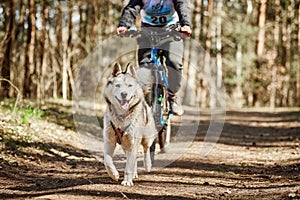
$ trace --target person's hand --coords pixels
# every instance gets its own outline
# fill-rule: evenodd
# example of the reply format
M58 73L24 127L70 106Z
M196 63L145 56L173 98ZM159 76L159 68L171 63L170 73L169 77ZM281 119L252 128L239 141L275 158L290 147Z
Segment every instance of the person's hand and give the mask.
M181 29L179 30L181 34L181 37L184 37L182 38L186 37L190 37L192 33L191 27L186 25L183 26L179 28Z
M124 27L120 26L122 27L118 27L116 31L117 35L120 35L121 36L125 34L128 30L126 27Z

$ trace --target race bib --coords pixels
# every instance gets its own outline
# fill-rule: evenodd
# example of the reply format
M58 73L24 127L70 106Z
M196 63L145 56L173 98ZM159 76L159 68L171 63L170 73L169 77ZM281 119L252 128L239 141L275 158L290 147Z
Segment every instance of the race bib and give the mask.
M179 18L177 13L174 8L174 5L172 0L143 0L144 6L142 10L141 11L142 22L152 25L167 25L174 24L179 21Z

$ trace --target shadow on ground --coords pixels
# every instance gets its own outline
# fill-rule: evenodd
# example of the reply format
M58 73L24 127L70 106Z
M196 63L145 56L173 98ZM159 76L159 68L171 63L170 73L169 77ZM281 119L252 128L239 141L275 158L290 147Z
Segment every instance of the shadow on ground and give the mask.
M103 165L91 156L89 152L61 144L37 142L33 143L24 141L20 142L11 140L11 145L6 145L4 149L6 153L16 158L14 162L4 158L0 159L0 199L25 199L38 197L46 195L71 195L84 198L139 199L170 199L188 200L202 197L215 198L225 197L221 190L267 190L285 188L283 192L278 192L277 196L287 197L286 191L299 186L300 178L299 174L300 164L300 159L291 160L287 163L278 163L272 167L260 164L244 165L237 165L221 162L213 162L203 159L188 159L182 158L161 170L156 170L148 175L142 173L142 177L151 177L138 179L134 188L125 188L110 179L106 173ZM257 148L278 147L295 148L299 154L300 112L279 112L275 113L230 111L226 113L227 119L221 136L218 143L228 145ZM49 111L47 117L51 122L61 125L66 124L67 129L74 127L70 114L66 113L61 114L57 111ZM202 113L200 123L195 142L202 142L209 125L209 113ZM207 191L207 197L200 192L185 196L185 188L203 188L200 190ZM178 188L179 193L170 194L163 191L173 191L167 188ZM38 150L30 152L23 150L29 147ZM267 198L270 194L262 192L260 197ZM154 188L149 194L145 188ZM297 189L294 197L300 197ZM57 117L53 116L53 112L57 112ZM67 123L62 123L62 120L67 120ZM163 180L159 177L168 177ZM227 184L232 182L240 184ZM87 119L90 116L82 116Z

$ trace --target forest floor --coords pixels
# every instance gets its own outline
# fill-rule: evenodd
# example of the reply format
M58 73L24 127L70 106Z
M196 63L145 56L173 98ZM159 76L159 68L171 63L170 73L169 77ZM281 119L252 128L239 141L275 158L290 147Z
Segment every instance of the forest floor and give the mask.
M209 127L211 118L209 110L201 111L199 115L188 109L183 117L185 121L181 130L186 136L193 135L191 126L197 125L196 133L186 148L179 151L178 158L172 160L171 155L177 151L157 156L151 173L144 173L139 160L139 176L134 182L134 187L125 187L120 185L121 179L117 182L110 179L105 170L102 160L103 155L101 138L97 141L92 141L92 137L82 136L76 129L71 109L61 109L54 106L46 106L40 109L33 109L29 106L17 109L12 116L12 109L4 102L0 106L0 199L34 199L41 200L70 199L74 200L103 199L176 199L184 200L195 199L300 199L300 109L279 109L271 112L266 109L256 109L230 110L226 112L225 121L222 133L218 141L210 153L204 156L199 153L204 144L203 140ZM124 165L124 158L122 151L118 148L115 160L122 177ZM96 125L85 119L87 128L98 133ZM171 142L175 145L181 143L186 138L173 136ZM97 153L89 151L89 144L99 146ZM167 164L161 164L168 160Z

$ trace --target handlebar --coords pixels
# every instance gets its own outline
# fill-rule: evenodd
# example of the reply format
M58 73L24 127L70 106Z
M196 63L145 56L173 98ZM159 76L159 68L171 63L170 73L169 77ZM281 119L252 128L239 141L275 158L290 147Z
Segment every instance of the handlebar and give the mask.
M170 29L164 29L164 31L159 30L161 29L154 30L150 28L146 28L146 31L145 29L137 30L129 30L124 33L119 35L119 36L130 37L134 37L143 36L152 37L165 38L172 37L172 36L176 38L176 37L178 38L179 37L183 39L187 37L189 37L187 33L182 31Z

